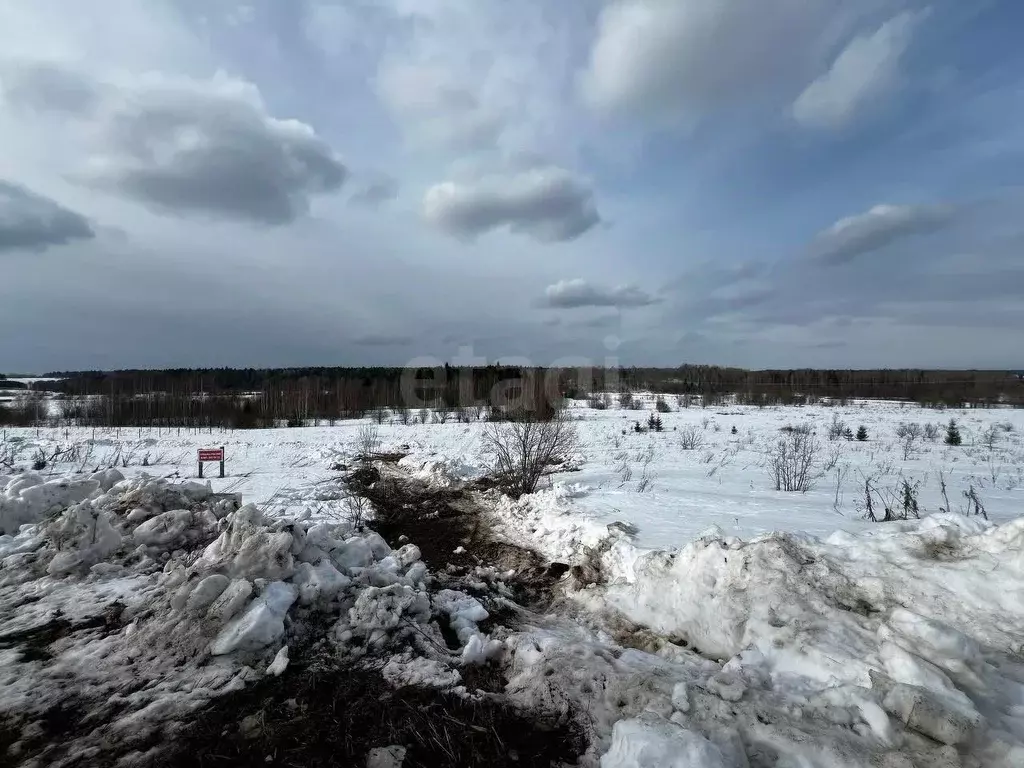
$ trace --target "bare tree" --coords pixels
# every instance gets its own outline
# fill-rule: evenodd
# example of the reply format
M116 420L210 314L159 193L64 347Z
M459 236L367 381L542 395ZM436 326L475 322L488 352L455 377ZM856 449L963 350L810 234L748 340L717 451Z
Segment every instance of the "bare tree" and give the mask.
M434 420L436 423L445 424L450 420L453 414L452 408L443 400L438 400L434 406Z
M811 489L814 465L818 454L818 444L813 435L797 431L792 431L782 438L768 451L767 470L776 490L791 492L805 492Z
M490 458L494 474L507 493L516 497L534 492L547 468L564 462L577 447L578 437L573 423L562 414L558 414L550 421L536 421L524 419L504 422L492 422L486 427L482 438L483 450Z
M702 431L698 429L696 425L690 424L681 428L679 434L679 441L680 447L684 450L695 450L700 448L704 445L705 437Z
M981 439L982 445L990 451L994 450L998 442L1000 435L1000 430L999 426L995 424L991 424L982 434Z

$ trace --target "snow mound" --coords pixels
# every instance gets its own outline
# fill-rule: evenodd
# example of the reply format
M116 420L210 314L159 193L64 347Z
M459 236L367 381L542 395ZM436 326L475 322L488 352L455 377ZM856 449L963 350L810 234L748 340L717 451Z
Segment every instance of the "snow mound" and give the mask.
M578 603L604 614L607 624L660 655L660 664L638 702L631 704L617 686L636 685L636 658L602 659L599 653L569 662L557 645L514 649L524 695L539 695L528 679L540 664L555 670L571 700L580 683L566 681L560 669L571 662L618 683L602 683L620 699L604 705L606 718L635 718L615 725L612 748L602 765L680 764L659 756L696 749L677 728L639 716L646 710L671 723L699 726L706 736L722 724L714 708L728 705L749 749L751 740L770 738L773 751L809 765L854 766L871 764L865 756L895 750L916 760L937 760L940 749L954 749L983 766L1024 765L1024 538L1024 518L1000 525L948 514L857 535L838 533L823 541L806 535L774 533L745 542L713 531L676 552L645 552L633 563L633 577L573 594ZM820 733L813 720L845 724L844 736ZM759 722L754 713L773 698L773 723ZM801 723L780 724L795 710L802 711ZM690 706L693 695L704 703Z
M480 462L479 457L467 454L459 455L433 455L425 459L413 453L402 458L398 463L399 467L409 472L412 477L443 487L478 478L486 474L486 468Z
M501 645L478 633L475 622L487 614L473 598L453 590L435 605L428 590L429 576L415 545L392 551L379 535L339 525L268 518L256 507L216 498L205 485L172 483L145 477L129 481L107 472L101 477L44 482L32 474L7 481L3 497L5 521L16 521L20 531L0 537L0 726L34 734L50 709L73 702L91 722L103 724L63 747L72 752L114 745L119 749L173 733L176 722L214 698L266 675L287 675L289 643L321 636L333 641L341 658L391 657L393 678L410 677L450 686L459 683L459 665L486 660L500 653ZM438 622L459 620L460 649L447 650ZM48 754L47 764L60 764L59 756Z

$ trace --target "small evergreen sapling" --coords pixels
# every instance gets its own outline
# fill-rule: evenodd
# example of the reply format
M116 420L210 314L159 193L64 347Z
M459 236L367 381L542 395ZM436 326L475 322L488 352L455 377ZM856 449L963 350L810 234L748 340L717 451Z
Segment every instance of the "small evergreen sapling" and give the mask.
M962 443L962 436L956 423L955 419L951 419L946 429L946 433L944 441L946 445L955 446L960 446Z
M868 438L868 433L866 428L864 425L860 425L857 431L856 436L857 441L866 441Z

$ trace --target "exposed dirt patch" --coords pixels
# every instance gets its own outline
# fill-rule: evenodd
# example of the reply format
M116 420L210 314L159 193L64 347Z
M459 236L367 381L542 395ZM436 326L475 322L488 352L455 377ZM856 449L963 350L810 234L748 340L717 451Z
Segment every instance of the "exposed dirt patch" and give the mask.
M550 766L575 762L586 746L578 729L566 724L536 720L487 695L475 701L430 689L407 687L392 690L376 670L359 667L329 668L318 663L302 664L294 661L282 678L265 680L216 701L179 735L173 752L161 757L158 766L213 766L266 765L309 768L320 766L364 766L370 749L399 744L407 749L403 768L457 766Z
M553 587L569 569L568 564L550 563L537 553L501 540L495 534L484 511L474 500L470 489L461 486L437 487L419 479L407 477L386 466L383 471L377 465L363 464L347 476L346 481L351 491L372 501L377 517L369 525L396 549L408 540L418 546L423 560L435 574L456 577L467 573L478 566L492 566L500 571L513 573L503 579L512 592L514 601L526 606L541 607L550 602Z

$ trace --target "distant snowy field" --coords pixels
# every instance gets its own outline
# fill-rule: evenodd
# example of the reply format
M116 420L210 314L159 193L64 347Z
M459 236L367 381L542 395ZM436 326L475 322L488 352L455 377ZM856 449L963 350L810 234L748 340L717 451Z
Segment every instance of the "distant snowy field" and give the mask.
M865 478L881 491L895 491L903 478L918 484L921 513L936 512L945 503L939 489L942 472L952 512L967 505L963 492L973 486L992 521L1000 522L1021 515L1024 505L1024 410L1000 409L933 410L887 402L866 402L845 407L679 407L669 398L673 412L661 414L664 432L639 434L630 430L636 420L645 424L654 404L648 397L642 410L592 410L580 401L571 407L580 435L580 451L572 471L557 473L531 503L551 516L600 526L619 520L636 526L639 547L679 548L714 524L727 534L744 538L770 531L804 532L823 537L836 530L857 531L875 526L862 517ZM128 476L144 472L160 477L196 478L196 449L225 446L227 478L218 479L215 464L205 469L214 491L240 492L245 500L282 514L296 514L308 507L334 512L335 502L322 488L338 475L330 466L350 461L357 451L359 431L370 419L317 427L201 432L173 429L7 429L5 446L25 465L36 455L74 447L75 461L55 461L42 474L60 475L80 466L86 469L114 465ZM406 466L425 466L441 475L466 478L483 474L487 464L479 449L484 423L402 424L385 422L379 429L382 450L407 452ZM784 434L783 427L812 428L818 445L811 490L806 493L775 491L766 469L766 453ZM907 452L895 431L903 423L935 424L937 439L918 438ZM828 440L828 428L835 417L855 432L861 424L868 430L868 441ZM945 424L952 418L961 426L962 446L944 445ZM701 445L691 451L680 448L681 434L695 428ZM995 435L991 447L986 443L989 430Z

